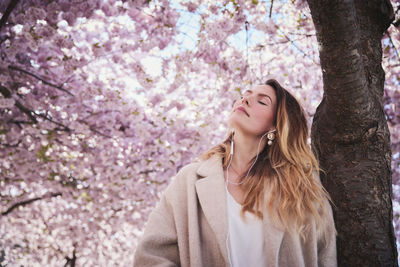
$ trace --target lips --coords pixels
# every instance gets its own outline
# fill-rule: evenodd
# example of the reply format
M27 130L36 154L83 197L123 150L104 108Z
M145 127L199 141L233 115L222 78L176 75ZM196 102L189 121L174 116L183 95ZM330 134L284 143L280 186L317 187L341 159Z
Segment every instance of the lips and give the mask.
M239 110L243 112L249 117L249 115L245 109L245 108L241 106L236 109Z

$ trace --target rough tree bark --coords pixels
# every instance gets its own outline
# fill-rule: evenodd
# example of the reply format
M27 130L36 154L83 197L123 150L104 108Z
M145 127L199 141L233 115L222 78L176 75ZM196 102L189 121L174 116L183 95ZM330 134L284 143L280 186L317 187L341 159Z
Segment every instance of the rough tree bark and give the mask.
M337 240L338 266L398 266L396 245L392 222L392 190L390 136L383 108L384 72L381 65L382 57L381 37L393 19L393 9L389 1L381 0L308 0L319 43L321 67L323 72L324 94L323 99L317 109L312 126L312 145L325 172L321 177L323 183L331 195L335 206L334 215L338 233Z

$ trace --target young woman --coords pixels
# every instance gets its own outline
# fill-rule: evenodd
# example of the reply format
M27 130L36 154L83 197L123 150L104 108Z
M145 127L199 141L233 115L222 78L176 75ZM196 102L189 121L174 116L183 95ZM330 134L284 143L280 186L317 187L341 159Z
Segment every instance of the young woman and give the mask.
M336 233L328 194L320 184L318 164L307 143L308 133L307 122L303 110L295 98L275 80L269 80L263 85L259 85L245 92L241 100L235 102L229 118L230 131L225 141L210 150L202 156L202 160L188 165L180 170L166 190L156 208L150 216L143 236L136 250L134 265L139 266L278 266L336 266Z

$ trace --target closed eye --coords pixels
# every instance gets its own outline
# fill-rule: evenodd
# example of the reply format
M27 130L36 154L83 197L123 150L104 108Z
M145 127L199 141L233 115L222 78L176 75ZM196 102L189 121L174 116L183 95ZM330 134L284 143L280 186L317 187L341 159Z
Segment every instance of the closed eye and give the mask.
M267 106L267 104L261 101L257 101L261 104Z

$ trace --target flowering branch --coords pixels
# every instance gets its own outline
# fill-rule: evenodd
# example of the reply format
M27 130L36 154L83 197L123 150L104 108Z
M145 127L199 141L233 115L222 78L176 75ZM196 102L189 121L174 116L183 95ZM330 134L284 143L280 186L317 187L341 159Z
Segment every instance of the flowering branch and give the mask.
M12 11L16 6L18 4L19 0L11 0L6 10L0 20L0 31L5 24L8 18Z
M16 70L23 73L35 78L40 81L49 86L53 87L66 93L72 96L74 96L72 93L62 87L62 83L61 85L57 85L49 82L38 76L28 71L22 69L16 66L11 66L7 67L12 70Z
M36 201L41 200L45 198L56 197L62 195L61 193L48 193L42 196L43 197L38 197L30 199L25 200L20 202L18 202L14 204L5 211L0 214L3 216L7 215L10 213L16 208L30 204Z

